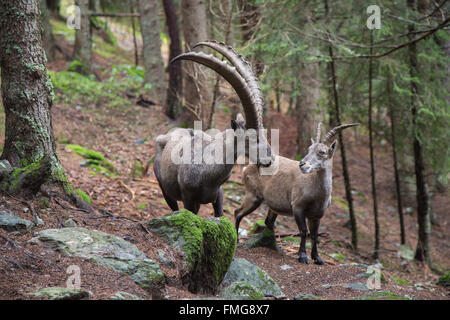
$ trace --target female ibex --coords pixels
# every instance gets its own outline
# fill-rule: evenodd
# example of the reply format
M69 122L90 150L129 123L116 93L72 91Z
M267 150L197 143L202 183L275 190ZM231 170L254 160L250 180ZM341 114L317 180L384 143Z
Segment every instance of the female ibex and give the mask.
M250 140L247 134L248 129L254 129L253 134L263 128L262 121L262 99L257 80L253 73L249 64L229 46L215 41L200 42L195 46L207 46L219 52L230 61L233 66L213 56L200 52L188 52L175 57L171 62L182 59L189 60L202 64L214 70L226 79L238 94L243 107L246 121L240 114L236 120L231 120L232 134L230 139L230 130L226 130L213 136L199 130L177 128L165 135L158 136L156 140L156 155L154 163L154 171L166 202L172 210L178 210L177 201L182 201L185 208L197 214L200 204L212 203L214 208L215 216L222 216L223 191L221 186L230 177L234 163L240 154L235 147L236 140L240 138ZM175 163L173 156L182 154L181 148L198 144L202 150L208 149L213 150L212 157L216 156L216 150L232 150L231 161L228 154L223 153L223 160L213 163L202 157L199 162ZM264 136L257 134L257 144L246 143L243 155L249 157L251 161L259 165L268 166L273 162L270 146ZM193 147L189 155L191 159L195 158L199 155L194 154L197 149ZM218 158L222 157L219 153Z
M312 140L312 145L308 148L308 153L301 162L292 160L279 156L275 157L274 166L278 160L278 171L271 175L261 175L259 167L252 165L247 166L244 171L244 183L246 192L244 201L241 207L235 210L235 227L238 232L241 219L254 211L264 200L269 208L268 214L265 221L266 227L273 231L277 214L286 215L294 215L300 233L301 239L298 261L308 263L305 246L307 233L306 218L308 219L308 225L312 241L311 257L316 264L324 264L317 251L317 242L320 220L331 203L332 179L332 160L336 145L336 139L328 148L327 143L340 131L346 128L358 125L357 123L340 125L329 131L324 139L320 142L320 131L321 123L318 124L316 140Z

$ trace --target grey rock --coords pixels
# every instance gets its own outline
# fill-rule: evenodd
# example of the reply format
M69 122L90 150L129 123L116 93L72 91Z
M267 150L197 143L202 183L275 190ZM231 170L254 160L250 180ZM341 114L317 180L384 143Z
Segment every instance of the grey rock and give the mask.
M265 271L261 269L257 266L242 258L235 258L231 264L226 275L221 285L222 289L226 287L237 281L244 282L251 285L261 292L265 296L272 296L278 298L284 298L285 296L277 284Z
M322 298L321 297L310 294L299 294L293 298L295 299L293 300L322 300Z
M167 257L167 255L165 251L161 249L158 249L157 251L158 257L161 262L162 263L167 266L171 268L173 268L175 267L175 263L173 259L171 257Z
M12 213L5 211L0 211L0 228L1 228L9 232L26 232L30 230L34 224L30 221L25 219L23 219L16 215Z
M51 300L76 300L85 299L89 297L89 293L86 291L78 289L73 289L61 287L50 287L46 288L43 288L35 291L30 294L36 297L41 298L45 298Z
M91 260L101 265L112 269L120 273L127 275L144 289L157 289L163 285L164 277L157 262L150 259L134 245L116 236L94 230L77 227L67 227L69 228L43 230L39 232L37 237L31 239L30 242L53 248L69 256L75 256Z
M236 281L231 284L225 288L221 291L220 295L223 299L230 300L263 300L264 296L262 292L249 283L242 281Z
M133 294L126 292L122 291L118 291L120 292L116 292L113 296L110 297L111 300L143 300L143 299Z

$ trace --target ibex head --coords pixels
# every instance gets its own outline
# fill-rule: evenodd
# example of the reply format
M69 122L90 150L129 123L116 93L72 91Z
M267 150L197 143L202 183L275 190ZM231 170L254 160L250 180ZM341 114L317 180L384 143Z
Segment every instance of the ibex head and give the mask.
M337 134L344 129L347 128L359 125L359 123L347 124L341 125L334 128L328 132L324 139L320 142L321 127L321 123L319 123L317 129L316 140L311 139L312 143L308 149L308 153L302 160L299 165L301 172L305 174L309 173L325 168L329 163L332 159L336 148L337 142L335 139L328 147L328 142Z
M266 138L264 134L259 134L260 132L252 128L247 129L245 121L243 115L239 113L236 118L236 120L231 120L231 127L234 131L235 141L234 140L235 149L237 152L236 156L243 155L248 158L253 162L257 164L261 165L265 167L270 166L274 160L274 158L272 154L271 147ZM244 144L244 150L239 148L240 144ZM245 154L239 154L243 151Z
M262 97L257 79L254 74L250 65L240 54L236 53L232 47L220 42L214 41L204 41L193 46L193 49L201 46L209 47L223 55L231 64L231 67L226 61L222 61L212 55L208 55L202 52L190 52L182 54L174 58L171 62L178 60L190 60L201 64L212 69L224 77L234 89L239 97L242 104L245 117L245 121L241 115L239 119L232 120L231 125L234 130L242 129L242 134L246 135L250 138L245 149L246 156L250 158L251 161L264 166L268 166L272 164L273 158L271 150L266 138L259 134L260 129L263 129L262 118ZM256 144L250 137L248 130L253 128L256 132ZM256 148L259 152L250 152L252 148Z

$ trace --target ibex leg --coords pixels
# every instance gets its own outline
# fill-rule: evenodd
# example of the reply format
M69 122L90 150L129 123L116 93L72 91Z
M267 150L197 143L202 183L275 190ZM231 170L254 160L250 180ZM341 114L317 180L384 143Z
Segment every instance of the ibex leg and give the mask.
M243 217L244 217L252 212L258 208L262 201L262 200L259 199L253 196L246 196L244 200L244 202L241 207L235 210L235 224L236 232L239 234L238 232L240 223Z
M320 257L319 258L317 247L318 238L318 234L320 223L320 219L308 219L308 223L311 236L312 244L311 257L314 261L314 263L319 265L323 265L324 263Z
M295 209L294 210L294 215L298 228L299 228L301 240L300 245L299 252L299 256L298 260L303 263L308 264L308 259L306 253L306 248L307 226L306 221L303 210L299 208Z
M219 217L223 215L223 190L221 186L218 191L216 200L213 203L213 205L215 217Z

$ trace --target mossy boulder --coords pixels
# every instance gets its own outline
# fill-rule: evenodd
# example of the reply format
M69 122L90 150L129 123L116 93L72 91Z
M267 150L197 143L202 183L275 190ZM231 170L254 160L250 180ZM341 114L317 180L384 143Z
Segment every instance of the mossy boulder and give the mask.
M230 300L263 300L264 296L261 291L256 288L252 285L246 282L242 281L236 281L231 284L224 289L220 294L223 299Z
M26 232L30 230L34 225L31 221L24 219L23 219L16 215L12 213L5 211L0 211L0 228L5 230L9 232L16 232L14 233Z
M355 300L412 300L412 298L405 296L400 295L393 292L387 291L374 291L359 297L355 298Z
M118 291L120 292L116 292L113 296L110 297L111 300L143 300L143 299L133 294L126 292L122 291Z
M215 293L226 273L234 256L236 241L236 233L232 224L226 217L214 218L202 218L187 210L183 209L149 221L146 224L150 231L158 235L167 243L175 249L182 255L184 263L182 274L183 283L187 285L189 290L195 293L199 292L204 293Z
M322 297L310 294L299 294L293 298L295 299L293 300L322 300Z
M66 255L80 257L94 261L98 264L112 269L120 273L127 275L144 289L148 289L153 294L157 294L164 283L164 275L161 271L159 265L156 261L150 259L133 244L113 235L94 230L77 227L67 227L69 228L41 230L36 237L31 239L30 242L50 247Z
M39 289L29 294L38 298L42 298L50 300L77 300L86 299L89 297L89 293L86 291L78 289L74 289L61 287L50 287L46 288Z
M274 231L264 227L263 231L251 237L246 241L244 245L249 249L257 247L264 247L272 249L277 251L281 251L282 250L278 247Z
M441 276L438 281L438 284L445 287L450 287L450 271L448 271L445 275Z
M242 258L235 258L231 264L225 276L221 285L223 291L234 282L243 282L248 284L252 286L261 292L265 296L270 297L274 297L280 299L285 297L285 296L277 284L266 272L247 260Z

